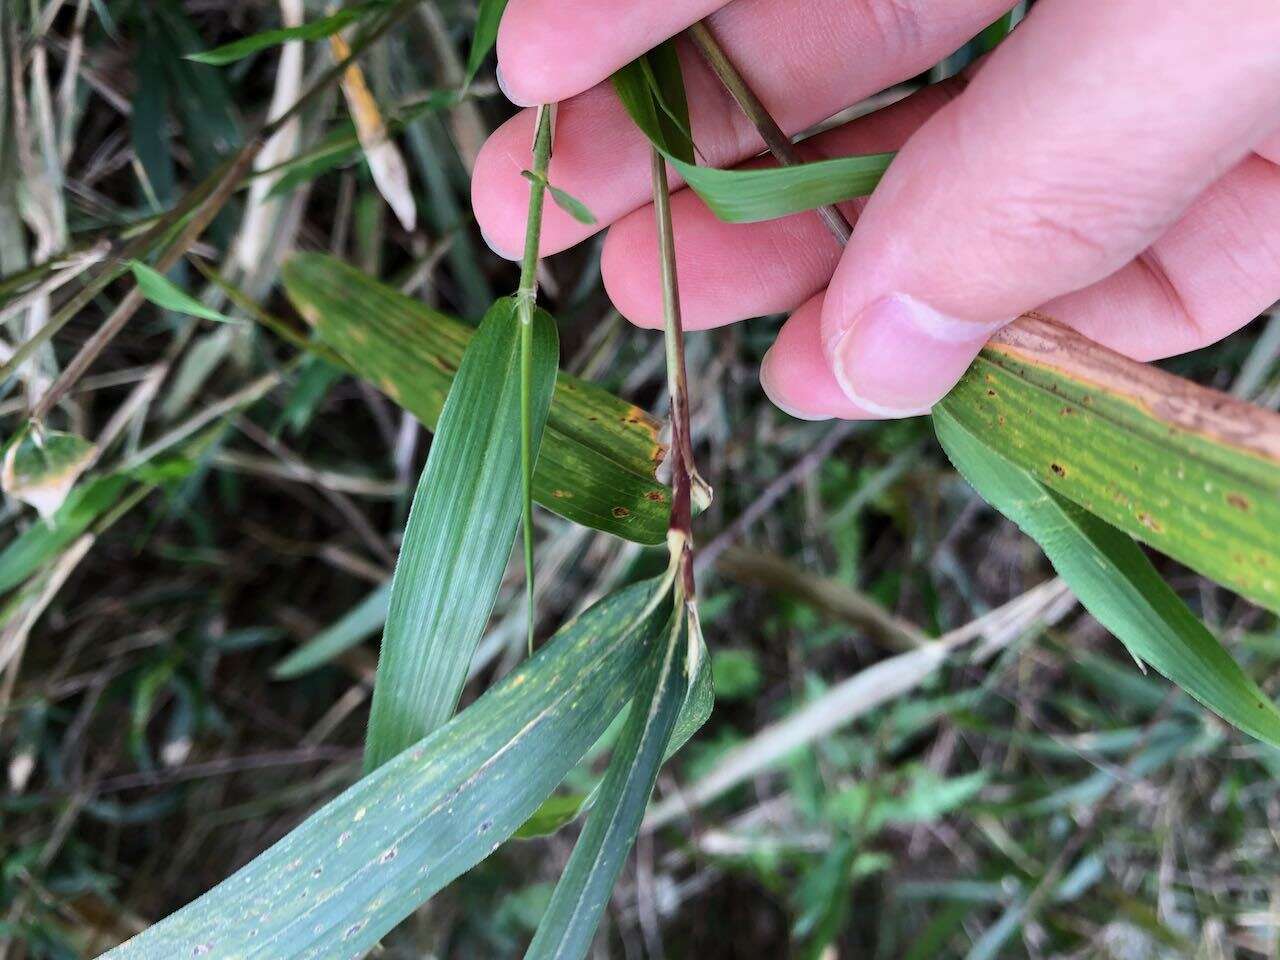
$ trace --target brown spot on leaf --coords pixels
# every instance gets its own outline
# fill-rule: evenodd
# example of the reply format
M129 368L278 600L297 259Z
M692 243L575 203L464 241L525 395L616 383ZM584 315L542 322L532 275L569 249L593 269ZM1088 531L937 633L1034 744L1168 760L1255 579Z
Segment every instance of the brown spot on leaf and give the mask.
M1163 528L1162 524L1149 514L1140 510L1137 514L1137 518L1141 524L1155 532L1162 532Z
M645 495L648 500L655 502L663 502L665 498L664 494L660 491L656 490L651 490Z
M615 506L611 511L613 517L620 519L627 518L630 514L630 510L623 506Z
M1058 477L1066 477L1066 471L1064 467L1056 462L1051 462L1050 467L1051 471Z
M553 497L557 499L568 499L572 498L572 492L562 489L555 489L552 493Z
M1226 495L1226 500L1228 504L1244 512L1249 512L1251 509L1251 503L1244 495L1234 492L1228 492Z

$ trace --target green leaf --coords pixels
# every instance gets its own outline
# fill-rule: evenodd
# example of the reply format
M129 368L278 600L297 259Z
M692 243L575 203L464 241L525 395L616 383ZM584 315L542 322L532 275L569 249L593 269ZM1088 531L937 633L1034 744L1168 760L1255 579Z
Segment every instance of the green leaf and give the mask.
M755 222L777 218L870 194L886 171L894 154L885 153L838 158L777 168L726 170L672 161L674 167L717 217L728 222Z
M130 482L127 476L112 474L96 477L74 488L50 520L32 524L0 552L0 592L8 590L22 582L87 530L91 524L117 503Z
M141 293L151 302L165 309L192 316L219 322L237 323L240 322L208 307L183 291L161 274L140 261L132 260L129 265Z
M176 957L251 959L359 956L442 887L489 855L532 814L600 735L637 688L637 678L666 620L650 615L654 594L666 584L650 580L609 596L562 629L536 655L447 724L355 784L240 871L192 903L106 955L111 960L172 960Z
M97 447L77 434L41 429L28 422L12 440L5 451L0 469L0 485L7 495L35 507L43 519L51 518L66 500L76 481L97 455Z
M498 31L508 0L480 0L477 11L477 23L468 57L464 86L469 86L474 79L484 62L496 44Z
M280 662L272 669L272 676L278 679L293 679L332 661L337 656L373 635L386 622L391 594L391 581L386 581L338 620Z
M337 33L374 10L384 7L385 2L373 2L353 5L342 9L332 15L296 26L267 30L210 50L187 55L185 59L212 66L222 66L237 61L262 50L291 41L310 41L324 39Z
M688 689L683 664L688 634L686 617L682 606L672 612L667 629L667 642L652 650L626 724L614 751L598 795L528 951L525 959L547 958L562 960L585 957L618 875L633 844Z
M413 502L393 580L374 693L366 745L366 768L374 769L446 721L454 713L475 650L490 615L511 550L521 513L520 424L520 329L514 298L503 298L490 309L467 348L447 398ZM549 411L559 357L555 323L545 311L535 310L533 323L531 411L533 451L537 452Z
M720 219L730 222L754 222L777 218L869 194L878 183L895 154L889 153L838 158L785 167L726 170L692 164L693 151L686 134L667 112L676 87L668 60L650 55L647 66L643 57L618 71L612 78L615 91L631 118L687 183ZM654 84L662 85L661 96ZM670 108L679 118L678 108Z
M1217 639L1198 620L1157 573L1139 547L1122 532L1041 484L1035 477L1002 456L944 408L935 408L934 423L940 442L959 471L987 501L1037 541L1054 566L1092 615L1127 646L1134 656L1147 663L1226 720L1259 739L1280 747L1280 711L1239 667Z
M586 225L593 225L597 223L597 219L587 206L581 201L568 192L556 187L544 178L529 170L523 170L520 175L531 182L541 182L551 195L554 203L575 219Z
M521 827L513 835L519 839L531 839L553 834L574 820L588 803L590 795L578 793L571 794L556 794L546 799Z
M1272 611L1280 613L1280 447L1280 417L1149 366L1127 362L1065 328L1042 319L1023 317L991 341L941 406L953 419L1048 487L1129 534Z
M670 489L656 481L653 474L665 451L658 440L659 424L644 411L587 382L560 373L534 477L534 500L569 520L640 543L655 544L665 541L670 505ZM434 428L455 370L474 331L470 327L403 295L346 264L326 256L307 254L293 257L282 270L286 291L300 313L355 371L430 428Z

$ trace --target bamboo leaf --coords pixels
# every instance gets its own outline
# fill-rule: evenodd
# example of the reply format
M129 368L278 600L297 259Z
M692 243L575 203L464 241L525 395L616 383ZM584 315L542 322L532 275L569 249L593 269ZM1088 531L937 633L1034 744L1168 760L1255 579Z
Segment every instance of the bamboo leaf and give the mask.
M223 66L237 61L265 49L292 41L312 41L328 38L369 13L385 6L384 2L359 3L342 9L332 15L296 26L266 30L210 50L187 55L185 59L212 66Z
M446 721L453 714L465 682L468 667L490 614L511 550L521 513L520 430L520 331L514 298L503 298L492 306L465 352L441 414L437 432L414 499L394 576L373 698L366 745L366 768L374 769ZM533 451L537 451L550 406L558 360L558 342L554 321L543 310L534 311L530 405Z
M0 469L0 485L7 495L35 507L43 519L50 520L66 500L76 481L97 455L97 447L77 434L41 429L28 422L12 440L5 451Z
M236 958L311 958L361 955L411 912L455 878L485 858L531 814L600 735L636 689L638 675L666 620L649 614L657 591L666 584L650 580L609 596L562 629L536 655L447 724L348 789L247 866L203 896L105 956L111 960L171 960L175 957Z
M730 222L754 222L777 218L869 194L881 178L895 154L889 153L838 158L778 168L724 170L692 164L692 146L664 109L675 86L669 66L661 71L663 79L650 79L660 72L651 59L648 68L641 58L613 75L614 90L632 119L716 216ZM664 85L662 97L655 93L654 82Z
M140 261L133 260L128 264L140 291L149 301L162 308L191 316L223 323L239 323L235 319L212 309L186 293L160 273Z
M503 14L507 5L507 0L480 0L477 11L476 27L468 57L464 86L469 86L474 79L484 62L496 44L498 31Z
M941 406L953 419L1046 486L1127 533L1273 611L1280 612L1280 447L1280 416L1194 384L1153 367L1126 360L1045 319L1025 317L995 337Z
M586 225L593 225L597 223L597 219L585 203L566 191L551 184L545 177L541 177L532 171L524 170L520 174L531 182L540 182L551 195L554 203L575 219Z
M386 622L391 593L391 581L387 581L371 593L339 619L280 662L272 669L272 676L278 679L292 679L326 664L342 653L360 643L378 631Z
M585 957L618 875L633 844L688 688L683 667L683 655L688 638L687 621L682 604L672 612L666 631L666 641L651 652L637 694L590 814L527 952L526 960L537 958L571 959Z
M1128 647L1140 661L1146 662L1224 719L1263 741L1280 746L1280 711L1239 667L1218 640L1200 622L1157 573L1139 547L1125 534L1040 483L1033 475L1006 459L945 409L935 409L934 421L940 442L959 471L985 499L1039 543L1054 566L1091 614Z
M572 521L641 543L654 544L664 542L670 506L670 489L654 480L654 472L665 452L658 440L659 424L645 412L593 384L560 373L534 477L534 500ZM308 254L296 256L284 266L283 277L289 298L326 343L358 373L429 427L434 428L461 355L474 330L383 285L348 265L326 256Z

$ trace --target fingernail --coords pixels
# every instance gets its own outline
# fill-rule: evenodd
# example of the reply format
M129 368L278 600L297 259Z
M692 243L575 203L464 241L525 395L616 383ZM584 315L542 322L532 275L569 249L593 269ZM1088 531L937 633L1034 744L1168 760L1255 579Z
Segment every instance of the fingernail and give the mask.
M500 90L507 99L516 106L523 107L529 107L535 105L530 103L525 102L512 94L505 80L500 63L495 69L495 76L496 82Z
M779 399L777 392L776 382L771 371L771 361L774 355L774 348L770 347L762 359L760 371L760 380L763 391L772 404L788 415L794 418L807 421L820 421L833 419L830 415L809 413L800 410Z
M992 332L1005 324L982 325L955 319L908 295L896 294L876 299L858 315L834 348L832 360L836 378L849 400L880 416L901 417L924 414L956 384Z

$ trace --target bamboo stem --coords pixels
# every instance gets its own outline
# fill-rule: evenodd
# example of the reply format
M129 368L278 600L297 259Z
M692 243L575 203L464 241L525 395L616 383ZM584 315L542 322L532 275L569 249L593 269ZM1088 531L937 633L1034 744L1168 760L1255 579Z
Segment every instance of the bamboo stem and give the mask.
M705 22L698 22L688 29L689 36L719 80L757 130L772 155L784 166L800 164L802 160L792 141L779 126L720 46ZM835 205L823 205L817 212L840 245L846 245L852 233L852 227L847 219Z
M537 295L537 270L539 259L540 237L552 143L551 106L542 104L538 109L535 121L530 195L520 279L516 295L520 338L522 510L523 546L526 580L527 622L527 645L531 655L533 649L535 617L534 530L533 526L532 487L534 464L531 399L532 385L532 352L533 316Z
M651 148L651 165L662 278L665 348L672 423L672 448L673 494L669 540L672 551L679 551L681 588L685 602L692 602L695 595L691 527L693 486L699 482L692 457L683 334L668 183L664 158L656 148Z

